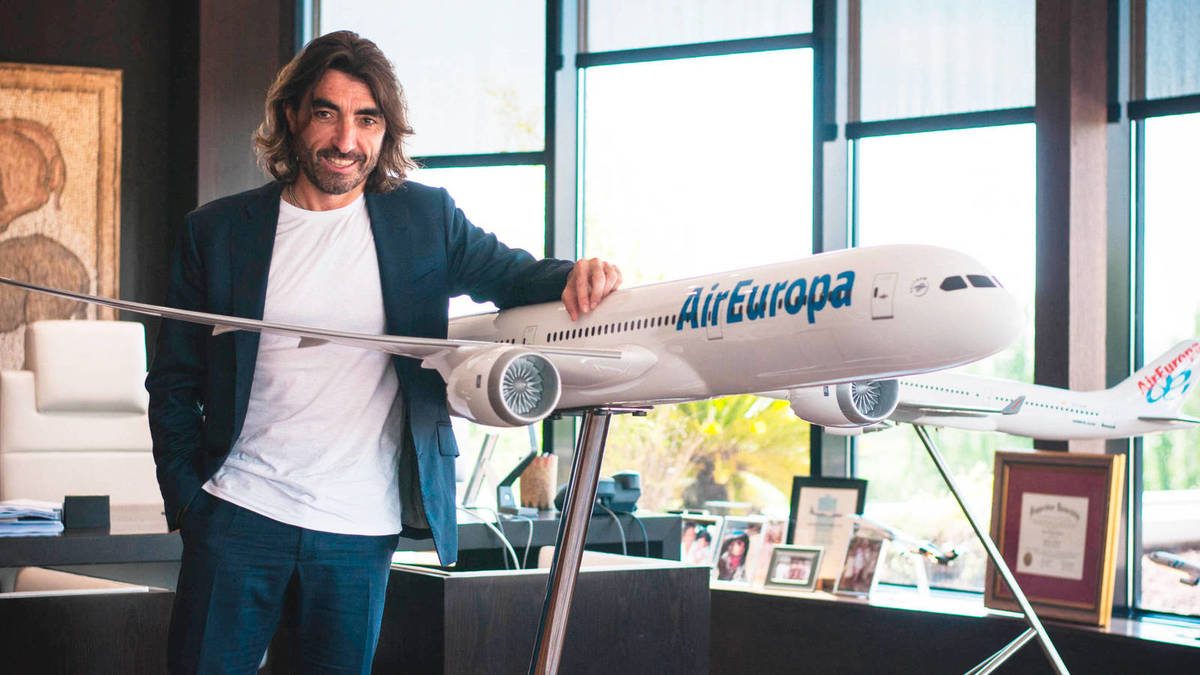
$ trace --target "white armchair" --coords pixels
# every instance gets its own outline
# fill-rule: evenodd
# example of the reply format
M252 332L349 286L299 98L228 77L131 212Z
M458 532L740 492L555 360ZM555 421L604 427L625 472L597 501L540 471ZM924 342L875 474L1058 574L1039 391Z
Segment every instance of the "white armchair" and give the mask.
M140 323L109 321L40 321L28 325L25 340L25 370L0 372L0 499L27 498L62 502L64 495L109 495L111 504L162 504L155 476L147 417L148 396L143 384L146 371L144 331Z

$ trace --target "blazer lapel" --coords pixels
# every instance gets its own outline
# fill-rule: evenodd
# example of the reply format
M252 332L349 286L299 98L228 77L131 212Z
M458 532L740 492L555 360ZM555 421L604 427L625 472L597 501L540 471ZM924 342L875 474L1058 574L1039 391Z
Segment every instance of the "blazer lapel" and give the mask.
M366 202L377 255L387 329L388 333L394 335L413 335L413 289L409 279L412 267L411 219L402 187L388 194L366 193Z
M232 312L234 316L262 320L269 272L279 214L279 201L283 185L277 182L266 185L244 205L244 221L231 223L230 254L233 287ZM239 432L247 409L259 342L259 332L234 331L236 366L234 440Z

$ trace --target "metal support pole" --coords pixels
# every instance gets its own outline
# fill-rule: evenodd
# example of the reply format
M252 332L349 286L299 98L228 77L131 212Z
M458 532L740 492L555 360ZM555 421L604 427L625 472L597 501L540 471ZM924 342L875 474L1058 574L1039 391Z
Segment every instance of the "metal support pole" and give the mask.
M924 445L947 486L956 500L984 548L1013 594L1014 598L1021 609L1027 624L1037 635L1040 646L1056 672L1062 675L1068 675L1068 671L1050 638L989 534L983 530L967 505L946 466L943 459L927 429L923 425L913 424L914 429ZM1015 648L1002 655L1005 649L989 658L985 664L999 657L1000 664L1015 652ZM1017 641L1025 642L1020 636Z
M1028 642L1036 637L1036 632L1031 628L1027 628L1023 633L995 653L973 668L967 671L964 675L987 675L993 672L1013 654Z
M586 410L558 533L548 583L547 592L529 671L531 675L553 675L558 672L576 580L578 575L592 513L606 438L613 410L609 409Z

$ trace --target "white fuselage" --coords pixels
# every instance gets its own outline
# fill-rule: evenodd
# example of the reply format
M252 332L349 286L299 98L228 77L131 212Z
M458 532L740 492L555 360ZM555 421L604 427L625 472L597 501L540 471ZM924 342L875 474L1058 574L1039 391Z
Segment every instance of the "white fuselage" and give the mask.
M898 245L836 251L796 261L621 290L608 297L597 310L573 322L560 303L554 302L452 320L449 338L564 347L613 348L646 355L644 372L629 372L639 361L628 361L614 371L598 359L583 378L565 377L560 409L608 403L652 403L834 383L905 376L968 363L1005 348L1016 335L1020 320L1015 302L977 261L961 253L938 247ZM967 284L966 275L974 276L976 284Z
M932 403L950 406L987 407L1002 408L1023 395L1026 400L1015 415L989 415L980 417L927 415L915 418L893 417L897 421L967 429L997 431L1014 435L1046 440L1104 439L1131 437L1170 429L1166 424L1139 420L1137 402L1119 399L1109 390L1079 391L955 373L932 373L900 379L900 404Z

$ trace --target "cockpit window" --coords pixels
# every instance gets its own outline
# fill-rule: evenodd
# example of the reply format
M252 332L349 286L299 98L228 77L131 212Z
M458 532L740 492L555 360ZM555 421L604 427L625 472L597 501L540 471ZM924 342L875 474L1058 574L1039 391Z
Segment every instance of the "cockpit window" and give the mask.
M992 279L995 283L997 287L1003 288L1003 285L997 277L991 277Z
M943 280L940 285L940 289L944 291L953 291L967 288L967 284L961 276L950 276Z
M975 274L968 274L967 277L972 286L979 288L995 287L996 285L992 278L988 276Z

